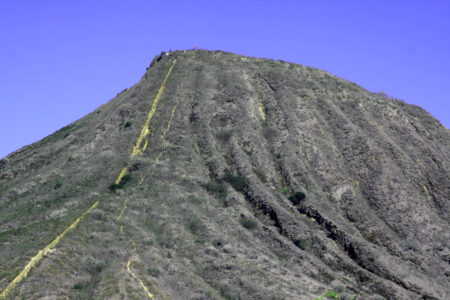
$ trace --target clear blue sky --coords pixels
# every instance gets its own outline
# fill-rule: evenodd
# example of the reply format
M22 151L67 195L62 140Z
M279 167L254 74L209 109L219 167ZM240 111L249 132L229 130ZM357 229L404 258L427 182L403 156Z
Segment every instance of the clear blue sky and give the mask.
M277 1L163 1L63 0L47 1L5 0L0 3L0 157L46 136L80 118L111 99L120 91L138 82L154 56L169 49L188 49L197 46L205 49L229 51L245 55L278 59L320 68L356 83L371 91L384 91L389 95L423 107L448 128L450 127L450 1L381 1L369 0L347 1L343 0Z

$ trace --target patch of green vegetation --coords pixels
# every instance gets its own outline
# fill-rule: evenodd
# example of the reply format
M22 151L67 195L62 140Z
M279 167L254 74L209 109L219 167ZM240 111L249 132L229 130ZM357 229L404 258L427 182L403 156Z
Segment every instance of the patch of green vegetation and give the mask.
M242 192L243 192L244 188L244 179L243 177L239 175L235 175L231 173L228 172L224 174L223 180L227 182L235 188L235 190Z
M301 203L306 197L306 195L302 192L296 192L288 198L292 203L293 205L297 205Z
M205 200L204 198L195 194L191 194L193 195L190 195L190 198L193 203L197 205L202 204Z
M277 192L282 193L280 194L287 195L289 193L290 189L288 187L282 186L284 187L279 187L277 190Z
M223 290L220 290L220 296L225 299L227 300L231 300L234 298L228 294Z
M325 293L325 297L329 298L330 299L340 299L340 297L338 293L333 290L329 290Z
M252 219L245 217L243 217L239 219L239 221L243 227L249 230L252 230L256 228L257 226L257 222Z
M83 289L83 285L80 283L76 283L75 285L74 283L73 289L79 290Z
M199 219L194 218L188 221L187 227L191 233L196 235L201 233L205 230L204 226Z
M161 275L161 270L157 267L150 266L147 270L148 274L149 274L154 277L159 277L160 273Z
M226 198L228 194L225 186L223 183L209 182L203 185L203 186L207 191L216 195L220 197L221 198Z
M204 292L204 294L205 296L212 297L213 293L212 291L208 291Z
M304 239L298 239L294 241L295 245L300 248L304 250L306 249L307 245L307 241Z
M53 188L56 189L58 189L62 187L63 185L63 183L61 181L57 181L54 186Z
M276 63L271 61L271 62L268 63L268 67L269 66L273 68L277 67L276 66Z
M325 295L317 298L314 300L319 300L332 299L339 300L340 298L339 294L333 290L329 290L327 291L326 291Z
M109 186L109 190L113 192L114 192L118 189L122 189L128 181L129 182L132 178L131 174L128 173L124 175L118 184L116 183L114 183Z

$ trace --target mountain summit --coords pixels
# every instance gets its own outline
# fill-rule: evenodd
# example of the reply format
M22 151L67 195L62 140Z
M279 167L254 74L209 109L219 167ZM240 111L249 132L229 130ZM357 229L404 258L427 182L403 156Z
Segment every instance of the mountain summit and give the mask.
M164 53L154 59L141 81L92 113L34 144L25 147L0 160L0 299L449 299L450 253L450 179L450 132L421 108L368 91L352 83L320 70L296 64L211 51L196 50Z

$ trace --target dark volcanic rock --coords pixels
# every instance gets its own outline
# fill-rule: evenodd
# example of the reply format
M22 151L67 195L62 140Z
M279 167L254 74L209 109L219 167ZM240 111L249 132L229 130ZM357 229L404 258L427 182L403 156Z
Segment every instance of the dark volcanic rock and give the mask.
M0 288L6 298L47 299L143 299L147 297L179 299L312 299L339 294L341 299L431 299L448 299L450 295L449 194L450 135L448 130L421 108L382 95L371 93L354 84L319 70L286 62L252 58L219 51L176 51L156 57L141 81L89 115L37 143L13 153L0 161ZM29 272L19 274L36 254L40 256ZM295 192L302 192L307 196L295 198ZM44 250L61 233L61 238ZM18 274L21 280L11 285ZM69 227L81 215L79 223ZM159 89L166 78L165 89Z

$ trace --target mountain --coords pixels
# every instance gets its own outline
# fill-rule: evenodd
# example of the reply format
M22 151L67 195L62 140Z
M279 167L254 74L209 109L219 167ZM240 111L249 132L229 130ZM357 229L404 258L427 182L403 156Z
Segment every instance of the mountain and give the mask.
M140 82L88 115L38 142L15 152L0 160L0 298L11 299L391 299L450 299L449 194L450 133L446 128L421 108L371 92L321 70L287 62L247 57L220 51L191 50L163 53L155 58Z

